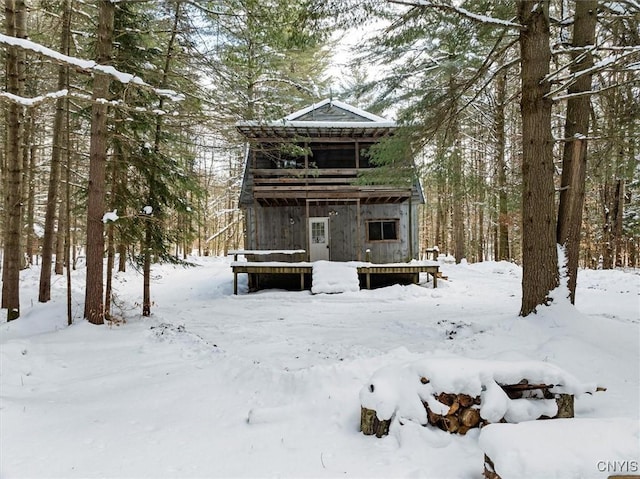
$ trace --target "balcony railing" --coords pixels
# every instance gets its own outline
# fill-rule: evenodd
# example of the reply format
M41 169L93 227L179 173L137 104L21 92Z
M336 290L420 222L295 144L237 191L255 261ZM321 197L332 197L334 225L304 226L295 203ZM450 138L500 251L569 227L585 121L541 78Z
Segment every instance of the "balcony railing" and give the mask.
M364 170L353 168L333 168L285 169L252 169L254 197L259 201L269 204L298 203L307 199L333 199L337 200L358 199L366 203L395 202L403 202L411 196L412 191L410 187L403 188L391 185L367 185L358 183L358 173Z

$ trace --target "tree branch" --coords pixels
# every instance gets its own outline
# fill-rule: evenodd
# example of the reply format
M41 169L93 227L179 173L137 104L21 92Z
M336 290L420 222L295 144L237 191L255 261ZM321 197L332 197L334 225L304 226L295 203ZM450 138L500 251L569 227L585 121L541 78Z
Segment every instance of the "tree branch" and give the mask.
M476 22L481 23L513 28L520 29L524 28L522 25L517 23L477 14L469 11L463 8L452 5L437 3L426 0L386 0L390 3L414 7L431 8L449 13L454 13Z
M91 73L97 72L109 75L124 84L132 84L151 89L157 95L163 97L170 97L175 100L179 99L180 95L174 91L170 90L155 88L143 81L140 77L127 73L121 72L112 66L99 64L91 60L85 60L63 54L35 42L28 40L6 35L0 33L0 44L8 45L35 52L53 60L57 64L73 66L80 72Z

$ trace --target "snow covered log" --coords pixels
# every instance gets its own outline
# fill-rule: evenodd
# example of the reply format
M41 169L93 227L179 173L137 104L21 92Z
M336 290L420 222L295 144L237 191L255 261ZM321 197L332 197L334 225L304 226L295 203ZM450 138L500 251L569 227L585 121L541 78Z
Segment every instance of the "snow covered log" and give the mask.
M558 478L574 477L583 479L613 477L620 478L637 477L640 460L638 448L638 439L640 435L640 423L634 418L581 418L577 419L560 419L553 421L531 421L518 424L492 424L482 429L478 441L480 447L485 454L484 475L485 479Z
M395 419L400 424L410 421L439 428L450 433L465 434L471 429L494 423L514 423L539 419L572 418L574 414L574 396L585 393L591 393L599 389L594 385L581 383L568 373L548 363L531 361L515 362L485 361L456 358L422 360L407 364L383 368L374 374L369 384L361 390L361 431L367 435L384 436Z
M376 435L376 437L380 438L387 435L389 431L390 420L380 420L377 418L376 411L362 407L361 410L361 426L360 430L366 435Z

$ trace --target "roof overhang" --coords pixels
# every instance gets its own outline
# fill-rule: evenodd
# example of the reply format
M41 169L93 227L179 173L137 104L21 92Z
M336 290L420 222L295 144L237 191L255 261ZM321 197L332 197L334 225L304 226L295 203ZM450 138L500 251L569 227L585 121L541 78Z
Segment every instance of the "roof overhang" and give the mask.
M319 140L330 138L357 139L362 138L379 138L390 135L397 127L396 123L392 121L380 122L365 121L361 122L288 121L278 121L276 122L245 122L237 124L236 128L250 141L277 141L286 140L315 139Z

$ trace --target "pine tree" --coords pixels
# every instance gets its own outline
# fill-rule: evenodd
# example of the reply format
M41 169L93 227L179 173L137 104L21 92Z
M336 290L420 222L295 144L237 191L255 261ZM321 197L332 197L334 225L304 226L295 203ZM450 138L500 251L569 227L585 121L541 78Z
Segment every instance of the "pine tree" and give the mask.
M193 138L188 133L201 118L200 101L175 93L172 100L165 94L139 89L130 92L124 85L114 85L113 96L125 98L126 106L116 111L115 136L113 143L113 160L111 166L111 206L122 217L114 224L108 224L108 261L107 288L105 302L108 313L112 294L111 273L114 263L116 235L121 245L126 245L136 265L141 268L143 277L143 315L148 316L151 311L151 266L154 261L180 263L178 257L170 252L172 245L179 244L190 234L188 221L182 221L177 228L171 224L171 219L176 213L188 218L191 207L188 198L197 192L197 184L190 165L192 158L181 144L185 138ZM115 31L119 41L114 56L115 65L122 69L127 68L144 80L164 91L198 91L194 77L189 75L190 46L184 8L181 3L174 3L155 10L139 4L124 4L119 6L115 19ZM125 248L120 247L121 260Z
M58 187L60 182L62 157L64 144L65 113L68 103L66 98L57 98L52 136L53 140L45 219L44 232L42 247L42 262L39 286L39 302L46 302L50 300L51 278L51 267L53 256L56 208L58 204ZM71 32L71 6L69 0L65 0L63 4L62 25L60 35L60 52L68 55ZM68 66L61 64L58 68L57 90L62 90L68 87ZM60 255L56 255L58 260Z
M522 196L523 256L522 302L520 316L526 316L536 311L537 306L548 303L548 293L559 284L555 232L556 225L553 153L553 142L551 130L552 101L548 96L551 87L548 78L551 57L550 34L549 1L528 0L518 3L518 20L524 27L520 34L521 65L522 159L523 192Z
M301 106L317 100L323 85L323 72L327 66L328 54L322 50L327 32L320 30L307 0L226 0L221 2L215 2L211 10L219 13L209 15L216 40L211 49L208 66L215 81L211 94L211 100L216 107L215 116L227 121L272 119L279 118Z
M7 321L18 319L20 314L19 274L22 262L21 258L22 252L21 245L22 241L22 159L24 110L18 103L11 102L9 106L7 122L7 129L6 188L4 196L5 219L5 236L2 275L2 308L7 309ZM25 52L17 47L9 47L6 57L7 87L7 92L15 95L22 96L24 89L24 58ZM6 35L21 38L26 38L26 6L23 0L5 0L6 26Z
M90 157L87 214L87 270L85 294L85 306L84 317L94 324L104 324L103 284L104 230L103 218L105 211L105 182L108 141L107 132L108 116L108 105L103 101L109 98L110 76L104 73L96 73L94 77L92 99L90 150ZM99 5L98 28L96 50L96 63L101 64L107 64L111 61L115 5L107 0L100 0Z

